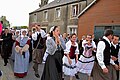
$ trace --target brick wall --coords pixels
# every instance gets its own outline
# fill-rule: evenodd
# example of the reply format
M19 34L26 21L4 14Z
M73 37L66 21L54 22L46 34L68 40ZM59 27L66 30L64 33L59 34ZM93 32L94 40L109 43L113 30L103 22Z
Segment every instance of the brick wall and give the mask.
M84 35L89 34L93 34L94 32L94 26L97 25L101 25L116 24L120 24L120 0L97 0L97 2L82 15L79 17L78 22L78 36L80 40L81 38L81 36Z

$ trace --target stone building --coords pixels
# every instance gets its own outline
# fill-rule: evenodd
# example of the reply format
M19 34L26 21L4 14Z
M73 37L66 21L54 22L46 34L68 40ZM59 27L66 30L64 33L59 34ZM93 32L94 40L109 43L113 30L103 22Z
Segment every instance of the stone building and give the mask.
M40 24L43 29L47 32L48 32L51 26L56 26L54 25L60 26L61 33L62 33L66 32L70 34L72 33L76 33L76 35L79 31L78 30L78 17L77 19L78 14L82 12L89 4L93 2L93 0L54 0L54 1L41 7L38 9L30 13L29 14L29 25L31 29L34 25L34 24L38 24L36 23Z

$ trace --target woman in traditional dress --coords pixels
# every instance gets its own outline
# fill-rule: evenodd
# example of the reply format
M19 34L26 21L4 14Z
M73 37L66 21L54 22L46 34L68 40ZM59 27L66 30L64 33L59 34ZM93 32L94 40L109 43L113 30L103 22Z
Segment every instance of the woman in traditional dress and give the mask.
M64 55L63 49L65 49L65 43L63 39L59 36L60 34L59 27L58 26L54 26L53 28L52 26L52 30L50 36L52 38L47 39L46 42L46 53L48 53L48 54L44 68L41 80L62 80L62 59L63 53Z
M77 70L76 65L76 64L78 61L78 56L79 52L78 47L78 43L76 41L76 34L72 34L71 37L71 38L66 44L66 49L64 51L65 56L63 58L63 71L65 76L69 76L70 80L73 80L75 77L75 75L77 72L76 68Z
M29 49L30 39L26 36L26 32L24 29L22 32L22 35L16 39L15 49L16 51L15 55L14 70L14 75L20 78L22 78L26 76L27 74L29 62Z
M95 60L95 57L92 55L92 52L95 50L96 47L93 46L93 44L92 44L92 36L90 36L91 37L91 39L88 39L84 41L84 43L83 43L83 48L84 48L83 54L80 56L78 63L77 63L78 72L82 73L87 74L87 79L90 80L91 72L93 68L93 65L94 65L94 60ZM82 79L82 80L86 80L86 79ZM81 80L81 79L80 79Z
M18 38L20 33L19 29L18 31L17 29L14 36L13 35L13 40L14 42L12 48L12 53L10 58L14 61L15 59L15 51L16 53L15 48L16 38Z

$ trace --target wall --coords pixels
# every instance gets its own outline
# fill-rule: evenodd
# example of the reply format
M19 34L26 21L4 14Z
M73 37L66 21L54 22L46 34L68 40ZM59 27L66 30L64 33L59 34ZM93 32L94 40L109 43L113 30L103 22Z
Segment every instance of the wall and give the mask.
M91 34L95 33L94 32L94 26L97 25L108 25L112 24L110 25L116 24L120 24L120 1L118 0L97 0L97 2L82 15L79 17L78 24L78 33L79 39L80 39L82 35Z

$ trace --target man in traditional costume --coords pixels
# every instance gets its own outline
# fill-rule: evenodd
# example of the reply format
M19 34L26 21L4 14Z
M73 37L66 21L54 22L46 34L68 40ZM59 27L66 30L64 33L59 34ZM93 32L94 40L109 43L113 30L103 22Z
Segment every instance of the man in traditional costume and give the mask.
M8 60L11 54L12 40L12 35L13 34L9 33L9 29L7 28L5 28L4 33L3 35L2 33L2 36L0 40L1 42L2 40L2 44L3 56L2 56L4 60L4 66L6 66L8 62Z
M96 55L97 60L98 62L94 64L93 71L93 75L92 73L93 77L93 80L114 80L112 74L112 66L114 66L114 62L111 58L111 43L113 35L113 31L109 29L107 29L106 31L105 29L104 35L101 41L98 42L97 50Z
M113 74L114 80L119 80L119 68L118 55L120 53L119 48L119 43L118 45L119 41L119 36L118 35L115 35L114 34L113 39L111 43L111 57L115 63L115 66L111 67L113 68Z
M36 48L36 51L33 55L33 59L34 57L33 61L34 63L33 68L35 72L35 76L38 78L40 78L40 76L38 72L38 65L42 63L43 58L44 54L45 44L46 39L46 35L45 31L40 28L40 25L35 25L35 26L37 30L37 31L32 34L33 44L35 50ZM34 53L34 50L33 51Z

